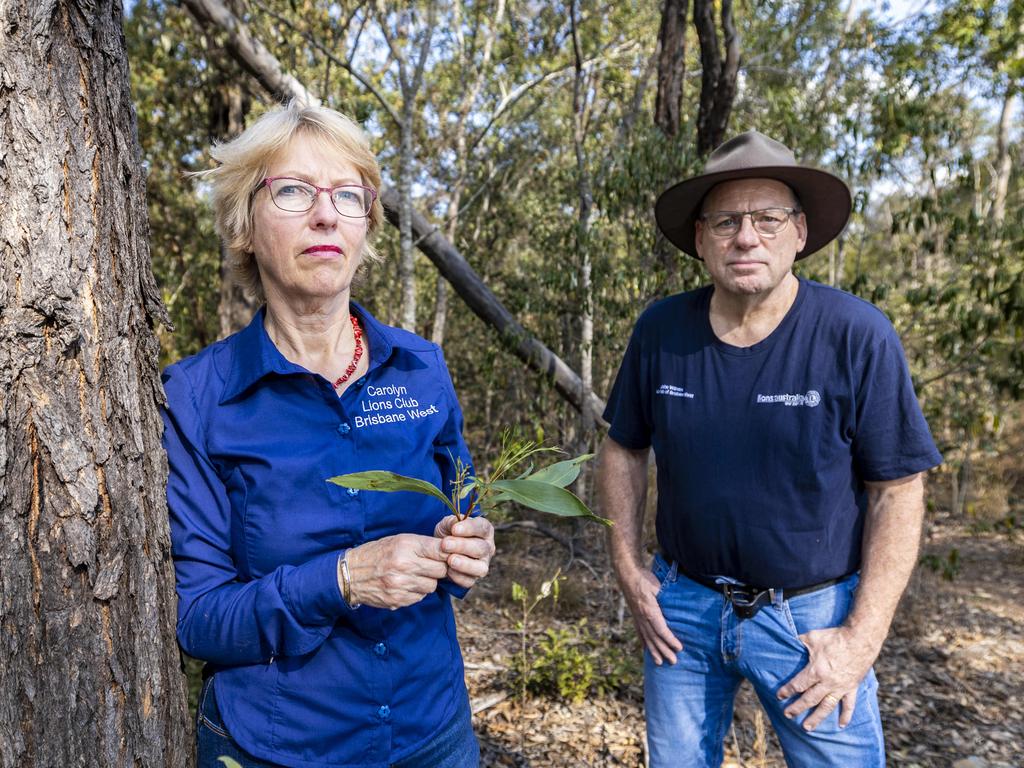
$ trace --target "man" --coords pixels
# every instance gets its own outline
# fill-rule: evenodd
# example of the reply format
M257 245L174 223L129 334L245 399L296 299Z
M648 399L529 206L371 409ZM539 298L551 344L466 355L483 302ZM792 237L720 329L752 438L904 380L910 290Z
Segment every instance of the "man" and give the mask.
M703 173L668 189L656 203L657 224L670 241L705 263L712 285L663 300L644 312L637 323L605 412L611 430L602 448L600 483L604 511L616 522L608 538L615 571L645 646L645 702L651 767L719 766L737 689L744 677L752 683L780 740L789 766L884 766L884 746L872 668L916 559L923 511L922 472L941 462L915 397L900 342L882 312L859 298L793 275L792 264L822 248L844 229L852 200L844 182L829 173L798 165L787 147L755 131L728 140L711 155ZM658 501L656 528L659 550L651 570L641 551L649 450L653 446L657 465Z

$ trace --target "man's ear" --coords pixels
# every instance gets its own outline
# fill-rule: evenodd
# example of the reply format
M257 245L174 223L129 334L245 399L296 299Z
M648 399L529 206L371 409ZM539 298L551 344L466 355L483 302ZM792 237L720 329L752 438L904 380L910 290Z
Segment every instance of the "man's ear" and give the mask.
M806 214L802 211L795 216L795 220L794 222L797 228L798 238L798 242L796 251L799 253L803 250L806 244L808 231L807 226Z

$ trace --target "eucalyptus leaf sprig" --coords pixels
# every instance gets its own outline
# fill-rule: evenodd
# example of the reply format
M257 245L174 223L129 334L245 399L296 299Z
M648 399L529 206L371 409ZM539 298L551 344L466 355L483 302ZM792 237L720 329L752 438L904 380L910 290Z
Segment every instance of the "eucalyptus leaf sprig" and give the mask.
M594 514L580 499L567 488L578 477L582 463L592 458L594 454L585 454L575 458L556 462L536 471L532 463L516 477L510 477L528 460L540 454L560 451L535 441L516 439L507 430L503 435L501 451L490 474L482 477L472 475L469 467L460 458L455 460L455 477L451 482L450 497L430 482L385 470L371 470L345 474L331 478L327 481L346 488L386 492L407 491L431 496L439 500L460 520L477 513L485 515L505 503L513 502L535 510L559 516L588 518L605 525L611 525L610 521Z

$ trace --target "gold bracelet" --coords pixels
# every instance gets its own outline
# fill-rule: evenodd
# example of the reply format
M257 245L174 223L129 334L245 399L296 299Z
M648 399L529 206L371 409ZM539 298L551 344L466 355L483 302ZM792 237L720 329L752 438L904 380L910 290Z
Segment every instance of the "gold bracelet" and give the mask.
M347 560L348 549L340 554L338 561L338 580L341 587L342 595L343 599L350 609L356 610L361 604L352 602L351 587L351 577Z

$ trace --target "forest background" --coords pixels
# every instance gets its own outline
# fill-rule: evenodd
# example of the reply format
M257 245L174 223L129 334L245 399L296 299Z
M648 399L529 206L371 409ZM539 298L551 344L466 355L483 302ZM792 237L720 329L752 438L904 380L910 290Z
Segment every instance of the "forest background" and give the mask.
M1018 3L972 0L926 3L898 12L857 2L694 2L692 24L687 2L556 3L507 1L391 3L229 2L226 8L311 93L363 123L381 160L386 179L463 257L521 325L581 375L578 385L606 397L636 316L652 301L706 280L700 264L662 241L653 222L653 201L668 184L698 171L708 150L729 135L755 128L795 148L801 161L826 167L850 182L856 202L850 227L827 251L797 265L801 274L861 295L884 309L903 338L919 396L946 462L931 478L936 505L1002 520L1021 491L1020 479L1002 459L1021 451L1018 402L1024 392L1024 263L1022 259L1021 86L1024 79L1024 11ZM164 363L193 353L247 321L253 307L225 280L204 186L186 174L210 167L209 146L231 137L281 97L240 65L223 26L197 22L184 6L148 1L130 7L125 29L148 186L153 264L174 328L160 333ZM416 246L412 233L388 227L379 239L385 262L368 268L354 295L380 317L442 343L466 413L467 438L481 462L494 456L503 427L515 427L579 453L593 448L598 411L578 407L588 396L561 397L550 381L509 352L517 340L481 322Z
M234 135L268 107L290 96L308 94L364 123L384 170L392 223L379 238L384 261L367 268L353 295L384 321L411 329L443 345L465 413L467 441L482 466L496 457L506 427L577 453L591 452L601 437L600 404L608 393L635 318L651 301L705 282L701 265L667 244L653 225L653 200L671 183L699 170L709 149L742 130L757 129L795 148L801 161L826 167L850 182L856 202L850 227L827 250L798 265L799 273L865 297L885 310L903 338L917 391L946 464L931 473L928 506L932 526L951 520L966 537L994 535L1012 543L1024 523L1022 396L1024 392L1024 294L1021 91L1024 80L1024 9L1013 1L957 0L891 6L842 0L606 2L494 0L337 3L295 0L162 3L146 0L129 8L125 31L148 185L153 267L174 327L159 332L164 363L192 353L247 322L254 307L226 277L203 185L187 174L210 167L209 146ZM581 600L532 623L543 649L529 656L484 654L474 667L497 678L479 686L486 708L517 687L558 701L617 690L637 696L637 673L607 660L633 643L621 609L592 611ZM596 533L521 516L499 522L499 542L508 566L481 600L526 634L526 609L558 563L574 569L578 592L614 591ZM429 257L439 234L492 293L481 298L479 285L452 286ZM964 543L944 540L925 552L924 563L950 580L958 576ZM734 739L729 755L768 764L774 748L755 713L748 749ZM524 338L539 343L569 370L569 379L545 375L553 358L522 350ZM273 61L296 82L283 88L264 67ZM510 760L494 725L491 763ZM266 51L247 54L239 38L247 35ZM557 542L554 553L516 529ZM593 498L586 471L575 490ZM471 609L477 635L490 630ZM630 746L619 745L619 758L629 764ZM530 711L522 699L513 721ZM556 749L551 765L569 764ZM520 735L518 761L529 752Z
M466 415L466 437L481 470L495 460L506 428L577 454L591 451L603 435L600 414L635 318L651 301L705 282L701 265L668 245L654 227L652 204L664 187L699 170L710 150L728 136L756 127L849 181L856 199L850 227L824 251L797 265L799 273L870 299L886 312L903 338L915 386L946 463L930 473L923 555L877 667L890 760L895 766L1020 766L1024 739L1024 467L1024 295L1021 86L1024 81L1024 4L1017 0L944 0L874 4L849 0L461 0L183 0L179 3L109 0L13 0L4 5L0 48L0 401L0 765L190 765L188 693L176 643L160 431L158 369L245 325L255 307L225 275L204 185L189 173L210 167L210 144L231 138L271 105L287 99L320 100L363 123L384 168L387 226L377 244L386 258L366 269L353 295L379 317L442 343ZM496 519L499 551L490 575L456 608L477 728L487 766L642 766L644 754L638 643L609 569L598 526L545 519L516 510ZM755 702L744 692L726 751L731 765L777 765L781 758ZM592 500L592 471L587 464L574 490Z

